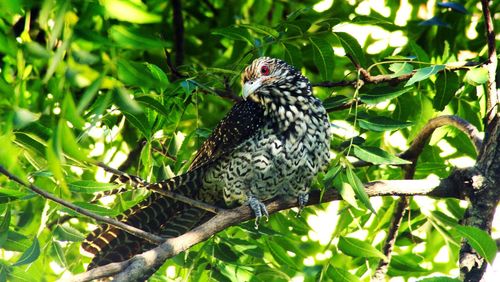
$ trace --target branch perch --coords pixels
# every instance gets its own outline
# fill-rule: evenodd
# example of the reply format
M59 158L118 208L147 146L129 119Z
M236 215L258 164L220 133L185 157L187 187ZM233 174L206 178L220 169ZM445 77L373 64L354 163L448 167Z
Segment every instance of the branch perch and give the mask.
M163 264L165 260L174 256L196 244L206 240L216 233L226 228L254 218L253 211L246 205L223 211L205 223L178 237L166 239L160 246L135 256L129 260L122 262L109 264L74 276L68 281L87 281L117 275L113 278L117 281L133 281L141 278L148 270ZM399 196L422 195L441 198L448 197L456 198L461 196L451 178L442 180L396 180L376 181L365 184L366 193L371 197L380 196ZM307 205L313 205L342 199L336 190L327 190L321 198L320 191L312 191ZM269 213L273 213L299 206L295 199L280 199L265 202Z

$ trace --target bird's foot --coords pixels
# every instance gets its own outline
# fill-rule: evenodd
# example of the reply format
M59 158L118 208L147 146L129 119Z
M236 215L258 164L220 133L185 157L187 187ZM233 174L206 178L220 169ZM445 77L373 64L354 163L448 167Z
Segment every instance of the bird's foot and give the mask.
M255 222L255 228L258 229L259 220L264 216L267 222L268 220L269 215L266 206L259 200L254 196L250 196L248 199L248 203L250 207L253 211L256 217Z
M299 210L297 214L297 217L299 217L302 211L308 202L309 198L309 194L305 193L303 194L299 194L298 197Z

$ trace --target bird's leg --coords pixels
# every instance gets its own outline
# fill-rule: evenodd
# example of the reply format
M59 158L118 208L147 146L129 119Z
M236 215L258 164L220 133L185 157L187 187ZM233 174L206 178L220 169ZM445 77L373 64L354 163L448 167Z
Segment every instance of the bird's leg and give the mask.
M269 215L265 205L258 199L255 196L251 195L248 198L248 203L250 207L253 211L256 217L255 222L255 227L257 230L259 222L259 221L262 216L265 216L267 222Z
M297 217L299 217L302 211L306 205L309 199L309 194L307 193L300 193L297 198L299 206L299 210L297 214Z

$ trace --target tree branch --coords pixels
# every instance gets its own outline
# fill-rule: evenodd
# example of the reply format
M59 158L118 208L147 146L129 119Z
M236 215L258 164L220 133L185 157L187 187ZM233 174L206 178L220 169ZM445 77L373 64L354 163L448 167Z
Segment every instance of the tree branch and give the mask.
M174 256L196 244L206 240L216 233L229 227L254 218L254 214L248 205L244 205L233 209L221 212L205 223L178 237L166 239L160 246L135 256L126 261L96 268L84 273L73 276L69 281L84 281L116 275L116 281L131 281L139 279L145 275L149 269L153 269L163 264L165 260ZM365 184L366 193L371 197L382 196L423 195L441 198L447 197L460 198L460 193L456 190L456 186L452 179L442 180L396 180L376 181ZM299 206L296 199L286 199L281 198L265 202L269 214ZM334 189L326 191L322 196L320 191L312 191L307 205L313 205L342 199Z
M4 167L0 165L0 173L6 176L11 180L27 188L45 198L51 200L76 212L96 220L102 222L112 225L129 233L153 243L156 244L162 243L164 239L162 237L149 233L137 228L111 218L98 215L81 208L73 204L59 198L58 198L36 186L30 183L25 182L5 169Z
M490 233L494 215L500 201L500 121L498 105L500 100L498 91L496 88L496 71L497 63L494 28L488 4L489 0L481 0L481 3L485 21L486 36L488 43L488 62L485 66L488 71L488 78L486 91L487 101L487 112L484 119L485 123L485 140L476 164L476 170L457 179L463 185L462 189L469 189L470 206L465 213L463 221L465 225L476 227L484 230ZM481 281L486 270L487 263L470 245L466 240L463 240L460 252L459 264L460 264L461 275L464 281Z
M479 136L479 132L473 125L462 119L456 116L442 116L430 120L419 133L419 134L412 142L411 147L398 156L404 159L410 160L411 164L403 166L405 173L405 179L413 179L419 155L420 155L425 145L435 130L441 126L450 125L454 126L466 134L473 143L477 152L479 152L482 146L482 140ZM385 274L387 273L389 264L392 256L392 251L398 234L398 230L402 221L404 213L409 204L409 197L403 196L398 202L392 218L387 237L383 248L383 252L387 259L381 259L377 268L372 278L375 281L385 281Z

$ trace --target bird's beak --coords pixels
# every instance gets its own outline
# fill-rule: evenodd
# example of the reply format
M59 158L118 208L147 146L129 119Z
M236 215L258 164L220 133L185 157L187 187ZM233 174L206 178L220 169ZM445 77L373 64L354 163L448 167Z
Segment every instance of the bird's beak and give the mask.
M251 80L244 83L242 91L242 96L244 100L248 100L246 99L257 90L261 85L261 81L259 80L253 81Z

